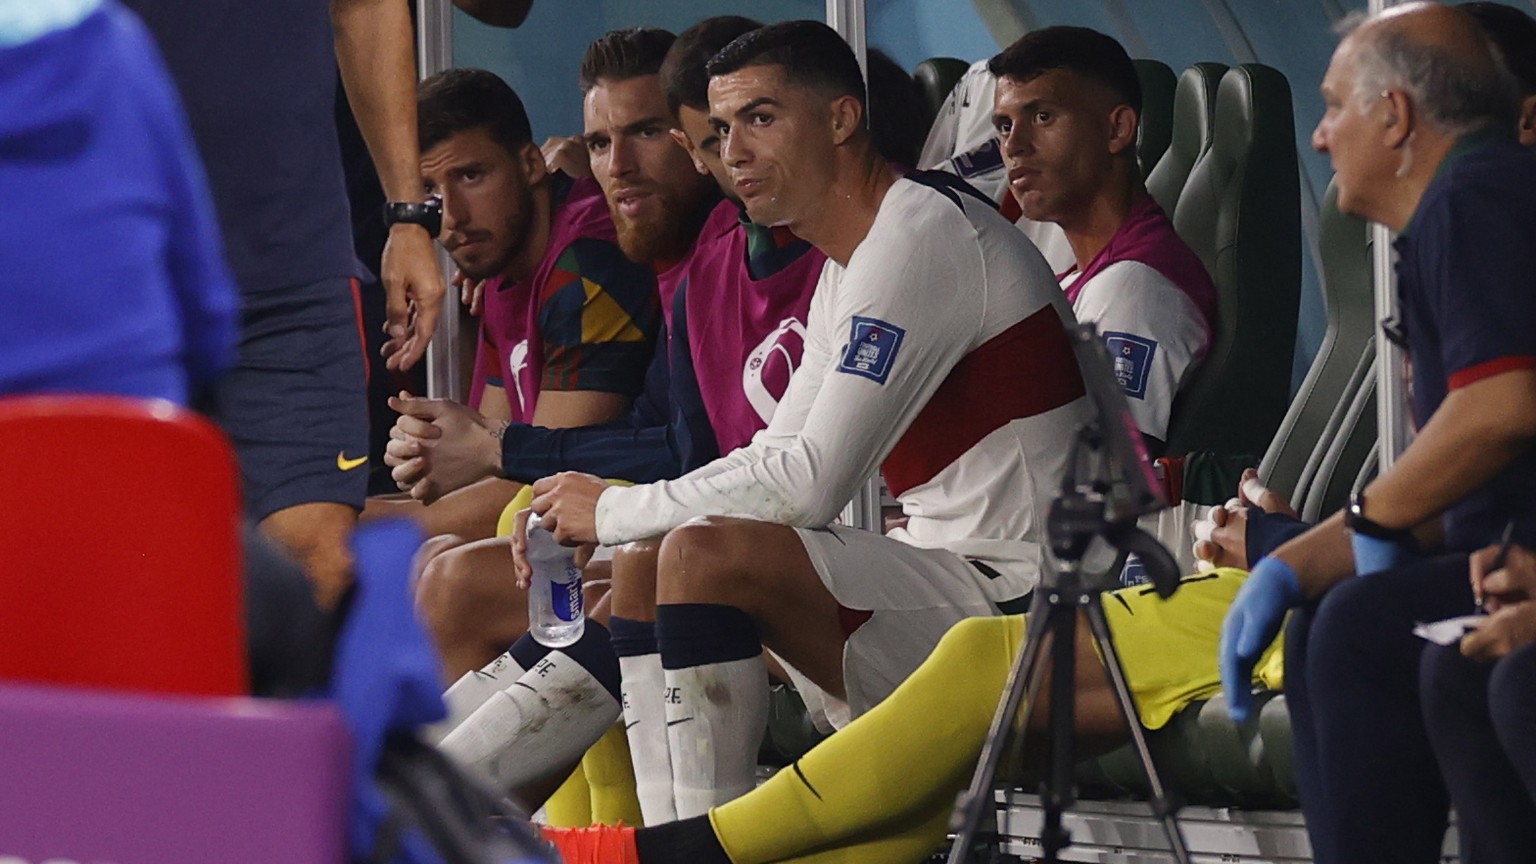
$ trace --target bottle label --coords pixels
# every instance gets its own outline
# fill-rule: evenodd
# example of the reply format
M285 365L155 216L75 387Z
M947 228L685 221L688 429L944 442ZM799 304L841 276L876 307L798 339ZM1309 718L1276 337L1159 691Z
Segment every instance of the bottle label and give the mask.
M556 617L563 622L574 622L583 615L583 600L582 585L579 570L571 566L570 570L575 571L574 578L563 584L551 582L551 607Z

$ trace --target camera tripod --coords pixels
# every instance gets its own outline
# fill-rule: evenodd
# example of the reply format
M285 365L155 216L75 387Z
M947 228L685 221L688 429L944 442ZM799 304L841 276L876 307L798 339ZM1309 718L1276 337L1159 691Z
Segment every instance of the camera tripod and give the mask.
M1082 614L1105 666L1116 702L1128 724L1131 742L1150 787L1150 810L1161 822L1177 864L1188 864L1190 856L1175 817L1176 810L1157 772L1102 606L1103 579L1083 573L1083 556L1097 536L1118 550L1121 561L1130 553L1139 555L1157 593L1165 599L1177 590L1179 575L1176 563L1161 544L1135 526L1134 515L1106 516L1112 488L1107 482L1077 483L1076 467L1085 457L1100 457L1104 442L1093 424L1081 428L1061 496L1054 503L1048 517L1048 534L1056 563L1054 571L1044 575L1030 605L1026 641L1015 662L968 789L960 794L952 824L955 835L946 864L968 864L977 842L988 842L997 861L996 804L993 799L996 775L1006 759L1016 762L1022 753L1026 724L1045 679L1049 651L1050 689L1046 774L1040 788L1044 822L1040 840L1045 863L1054 864L1072 840L1061 818L1074 803L1075 640L1078 614Z

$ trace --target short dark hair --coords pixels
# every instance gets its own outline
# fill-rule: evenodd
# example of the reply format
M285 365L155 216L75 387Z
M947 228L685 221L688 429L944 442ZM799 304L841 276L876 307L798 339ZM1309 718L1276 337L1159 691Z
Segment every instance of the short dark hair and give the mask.
M1107 87L1116 98L1140 114L1142 107L1141 84L1133 63L1121 44L1112 37L1088 28L1065 26L1053 26L1027 33L990 60L987 67L994 75L1026 82L1050 70L1064 69Z
M1517 81L1524 96L1536 95L1536 20L1523 11L1504 4L1491 2L1472 2L1460 4L1459 8L1470 14L1499 51L1506 67Z
M481 69L466 68L442 71L420 82L417 89L418 140L420 152L424 153L460 131L484 127L492 138L510 153L532 141L531 126L523 103L513 89L494 73Z
M852 96L864 104L865 88L862 72L853 51L837 32L820 21L798 20L769 25L749 32L732 41L709 61L706 68L711 78L732 73L748 67L770 65L782 67L787 82L821 89L836 97Z
M761 23L743 16L725 15L705 19L681 33L668 52L660 70L661 84L670 110L675 116L681 106L707 111L708 105L707 89L709 76L706 70L706 63L723 48L738 37L761 27Z
M671 31L657 28L627 28L610 31L590 44L584 54L580 68L580 90L585 93L597 85L600 80L622 81L657 74L676 37Z

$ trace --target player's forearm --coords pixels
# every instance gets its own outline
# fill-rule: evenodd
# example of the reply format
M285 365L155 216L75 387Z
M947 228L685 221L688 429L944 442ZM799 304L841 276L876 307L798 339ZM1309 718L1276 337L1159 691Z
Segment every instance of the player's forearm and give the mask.
M1415 526L1437 516L1497 475L1531 445L1536 435L1536 372L1521 370L1494 376L1452 391L1389 472L1376 480L1365 490L1367 516L1373 521L1394 528Z
M412 29L406 0L331 0L331 10L335 36L335 50L346 93L374 163L388 201L414 201L422 198L417 137L415 90L416 75Z
M1286 562L1296 573L1304 594L1310 597L1320 596L1335 584L1354 574L1354 560L1349 535L1343 524L1343 514L1340 512L1277 548L1272 555Z
M513 424L504 436L502 471L507 478L530 483L563 471L573 471L638 483L647 483L675 477L681 472L682 459L675 440L664 426L636 427L620 422L605 425L560 429L549 429Z

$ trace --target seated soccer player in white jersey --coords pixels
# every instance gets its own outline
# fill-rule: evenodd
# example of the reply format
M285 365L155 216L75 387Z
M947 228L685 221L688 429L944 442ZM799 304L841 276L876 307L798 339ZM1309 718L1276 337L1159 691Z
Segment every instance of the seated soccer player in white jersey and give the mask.
M976 617L956 625L922 666L885 700L758 789L695 818L679 807L680 822L640 830L600 828L575 832L552 832L570 864L609 862L736 864L791 860L814 855L847 862L919 862L942 842L955 796L973 768L1011 665L1024 639L1027 616ZM1145 728L1158 728L1191 701L1212 696L1221 687L1214 656L1222 616L1243 580L1243 572L1229 569L1188 577L1171 601L1158 600L1149 587L1115 591L1105 606ZM762 565L725 570L720 561L746 544L732 537L716 546L674 543L688 528L670 533L663 545L662 602L700 602L739 587L726 581L784 565L782 547L758 540ZM1085 628L1079 628L1076 655L1077 730L1081 744L1096 749L1125 739L1125 727ZM1113 157L1125 133L1110 120L1119 112L1112 97L1085 86L1076 98L1055 96L1069 108L1087 95L1099 97L1098 138ZM1051 171L1024 185L1040 189L1072 188L1055 178L1106 161L1095 152L1048 164ZM669 568L684 565L692 572L679 583L691 593L668 592ZM558 479L541 484L553 509L563 505ZM669 710L685 729L707 713L688 705L689 713ZM836 591L848 574L857 578L856 565L839 565L830 583ZM1030 716L1037 732L1050 712L1040 704ZM854 651L847 651L848 688L852 690ZM1106 234L1114 236L1133 218L1125 214ZM1120 187L1132 202L1139 182ZM1020 58L1014 48L993 62ZM1019 138L1014 146L1028 152L1027 139ZM717 674L710 682L717 686L729 676ZM668 691L686 700L685 688ZM680 772L678 802L684 801ZM1045 103L1030 107L1044 114Z
M1030 32L990 61L987 68L996 76L993 124L998 134L1009 190L1027 219L1054 223L1062 229L1076 259L1059 277L1079 321L1096 323L1114 358L1114 369L1153 457L1161 455L1174 399L1205 354L1215 325L1216 289L1198 256L1178 237L1168 217L1145 190L1135 152L1141 105L1140 84L1134 65L1122 46L1111 37L1086 28L1061 26Z
M615 544L664 535L658 583L657 636L665 679L666 713L678 816L689 816L751 788L757 744L766 718L765 643L788 664L804 694L825 696L859 714L884 697L925 658L946 629L959 619L1016 608L1038 580L1045 508L1060 482L1072 433L1087 416L1082 384L1062 326L1072 318L1057 283L1037 251L985 200L950 175L896 176L876 150L865 122L863 81L850 49L831 29L815 22L791 22L748 33L710 60L710 111L728 173L754 222L787 226L830 257L810 309L803 360L768 427L745 448L676 480L612 490L595 477L564 473L537 483L535 505L563 542ZM829 524L844 504L882 462L886 481L911 518L906 528L886 538ZM476 712L443 742L473 763L515 764L526 736L480 734ZM542 709L556 716L568 708L551 702ZM524 728L544 725L539 718L522 718ZM567 742L575 754L592 742Z
M1020 230L1037 246L1054 272L1060 273L1072 265L1074 258L1071 247L1057 224L1023 218L1014 198L1008 194L1006 170L1002 160L1000 144L992 119L997 80L988 67L990 58L974 62L955 85L943 103L923 145L918 163L920 168L945 171L959 175L998 204L1004 216L1015 221Z

